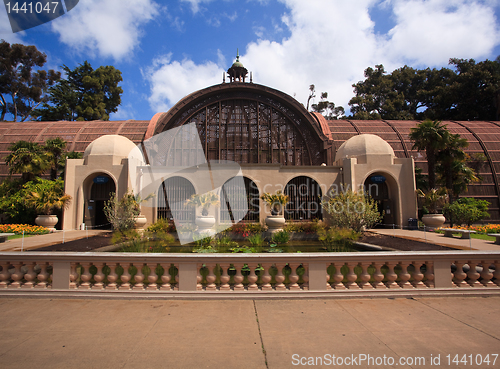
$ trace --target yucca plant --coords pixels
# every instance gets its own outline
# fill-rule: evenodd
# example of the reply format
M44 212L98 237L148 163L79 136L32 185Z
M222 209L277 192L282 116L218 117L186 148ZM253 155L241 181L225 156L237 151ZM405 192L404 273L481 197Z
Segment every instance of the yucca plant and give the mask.
M264 193L261 197L261 199L267 203L271 208L271 214L274 215L281 215L283 210L283 207L288 203L289 199L288 195L283 194L281 190L279 190L273 195L269 193Z
M218 206L220 203L219 196L212 192L208 192L200 195L196 194L192 195L190 199L186 200L185 204L189 206L202 207L202 216L208 216L210 206Z
M447 189L443 187L439 189L433 188L426 193L419 189L416 191L418 197L422 199L423 205L426 207L430 214L438 214L438 207L442 207L446 202L448 198Z

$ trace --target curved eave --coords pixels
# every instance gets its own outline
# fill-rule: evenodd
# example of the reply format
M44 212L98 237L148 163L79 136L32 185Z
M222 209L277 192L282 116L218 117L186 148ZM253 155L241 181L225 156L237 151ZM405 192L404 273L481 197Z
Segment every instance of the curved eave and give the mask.
M318 138L323 141L328 141L328 137L324 133L317 121L299 102L290 96L278 90L273 89L269 87L252 83L232 82L230 83L224 83L212 86L192 93L183 98L166 113L158 113L153 119L158 116L157 122L150 124L155 126L154 130L150 127L145 138L146 139L167 129L172 128L170 125L177 121L184 113L192 107L201 104L205 101L209 101L211 97L222 96L221 100L227 100L234 96L238 97L239 92L253 93L262 95L262 96L274 99L283 103L290 109L299 115L304 121L308 122ZM193 112L180 123L183 124L193 115L202 108L207 105L200 105L198 109L191 111Z

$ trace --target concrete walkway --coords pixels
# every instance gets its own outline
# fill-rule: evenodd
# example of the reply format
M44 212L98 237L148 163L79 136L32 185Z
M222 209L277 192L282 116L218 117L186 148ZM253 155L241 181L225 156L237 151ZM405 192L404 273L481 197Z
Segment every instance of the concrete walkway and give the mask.
M31 250L43 247L61 243L93 236L95 235L110 232L106 230L89 230L87 231L74 230L70 231L56 231L56 232L43 235L39 235L22 238L7 241L4 243L0 243L0 252L11 251Z
M499 297L473 298L369 299L336 300L332 299L191 301L181 300L88 300L0 298L0 328L0 367L5 368L246 368L292 368L315 361L317 367L329 367L334 354L337 367L378 368L426 368L430 367L477 368L499 368L500 359L492 354L500 354L500 320L498 316ZM486 359L489 353L490 365L476 365L475 360ZM459 360L472 360L472 364L460 362L458 366L452 361L458 353Z
M467 250L496 251L500 251L500 245L496 245L493 241L489 241L475 238L467 239L462 239L457 237L450 238L438 233L432 232L425 232L421 230L391 229L389 228L377 228L369 230L372 232L392 236L411 239L423 242L427 242L457 249Z

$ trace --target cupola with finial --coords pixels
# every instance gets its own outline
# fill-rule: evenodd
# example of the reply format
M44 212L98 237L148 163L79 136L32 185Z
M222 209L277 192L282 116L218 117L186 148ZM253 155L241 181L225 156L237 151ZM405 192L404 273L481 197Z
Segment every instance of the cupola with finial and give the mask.
M229 76L230 80L230 82L245 82L245 79L248 73L248 71L239 60L239 50L237 50L237 55L236 60L231 67L232 68L229 68L227 72Z

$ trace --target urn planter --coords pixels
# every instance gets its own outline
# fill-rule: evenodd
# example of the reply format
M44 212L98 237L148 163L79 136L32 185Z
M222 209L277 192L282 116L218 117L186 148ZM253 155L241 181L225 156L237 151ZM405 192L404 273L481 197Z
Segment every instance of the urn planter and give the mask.
M422 220L426 227L433 228L437 228L442 227L445 222L445 218L443 214L425 214L427 215L423 215Z
M55 231L55 225L57 224L58 220L58 219L57 215L38 215L36 219L35 218L35 223L40 226L44 227L50 230L51 231Z
M147 221L146 217L142 214L134 218L135 222L135 229L139 230L143 230L145 225L146 225Z
M195 222L198 227L197 229L197 233L200 234L207 234L211 236L215 235L215 231L211 228L215 225L215 217L211 216L205 216L201 215L203 216L197 216Z
M285 223L285 219L284 216L280 215L270 215L272 216L267 216L265 221L268 228L268 231L272 233L282 230Z

